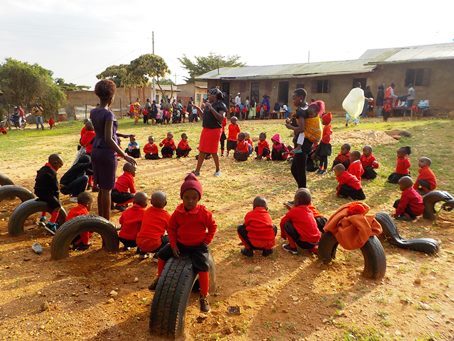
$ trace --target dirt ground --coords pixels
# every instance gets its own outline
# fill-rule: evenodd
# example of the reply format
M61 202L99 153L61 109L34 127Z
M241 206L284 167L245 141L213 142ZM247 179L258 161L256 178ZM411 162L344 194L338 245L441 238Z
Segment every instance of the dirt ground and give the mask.
M434 223L421 219L414 223L398 223L399 231L405 237L430 237L441 241L441 251L436 257L392 247L383 241L387 259L387 272L385 278L378 282L365 279L360 275L364 264L360 251L348 252L340 249L334 263L324 266L315 256L303 253L295 257L283 251L277 239L275 254L267 258L257 255L251 260L240 256L236 227L251 208L252 199L259 194L265 195L270 203L270 213L276 225L286 210L281 203L291 199L296 188L289 171L289 164L250 160L239 165L230 158L222 158L222 177L215 179L212 161L206 161L201 178L204 189L203 204L212 210L219 229L211 246L217 268L217 291L210 296L212 312L206 315L200 314L195 293L191 299L186 316L186 338L190 340L383 340L452 340L454 336L454 232L454 214L443 211ZM86 252L72 252L68 259L56 262L49 259L51 238L30 219L25 234L13 238L7 235L7 219L19 201L2 201L0 205L0 338L7 340L81 339L96 340L153 340L148 331L150 304L154 295L147 288L156 273L156 264L149 259L140 262L133 251L109 254L101 250L100 236L94 235L92 248ZM179 201L178 195L183 175L193 169L196 160L191 158L151 161L140 160L136 180L137 187L148 193L159 189L166 190L169 200L167 208L171 213ZM369 143L374 145L376 154L383 163L377 180L364 186L372 212L384 211L392 212L391 204L399 195L398 189L384 182L394 166L395 145L386 147L366 140L374 129L368 129L361 135L360 129L337 132L335 149L355 136L357 145ZM321 177L310 173L308 182L316 207L328 216L346 200L334 198L335 181L332 174ZM0 167L0 172L8 174L16 183L31 189L36 171L44 161L38 157L20 160L11 152L0 155L6 161ZM60 151L67 161L73 157L77 136L66 134L48 137L44 140L27 140L28 153L44 149ZM427 131L415 126L412 138L403 142L415 144L419 150L424 150L419 133ZM124 131L136 131L142 142L150 133L149 128L127 126ZM265 127L262 122L243 123L254 135ZM191 129L190 141L196 141L201 127L188 128L179 126L173 130ZM35 255L30 248L35 241L45 247L42 256ZM235 317L227 313L228 306L239 306L241 314ZM442 177L439 182L452 186L451 179ZM64 206L68 209L74 205L63 196ZM153 129L155 134L164 135L166 128ZM120 214L115 213L112 220L117 223ZM447 129L442 123L437 129ZM433 147L427 146L427 154Z

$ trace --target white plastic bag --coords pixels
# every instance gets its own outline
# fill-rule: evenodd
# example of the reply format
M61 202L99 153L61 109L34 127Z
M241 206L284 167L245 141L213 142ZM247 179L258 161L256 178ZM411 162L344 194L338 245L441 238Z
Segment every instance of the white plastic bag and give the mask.
M358 118L361 114L363 110L365 102L364 103L365 99L364 92L361 88L356 87L358 88L353 88L345 98L342 104L343 109L354 119Z

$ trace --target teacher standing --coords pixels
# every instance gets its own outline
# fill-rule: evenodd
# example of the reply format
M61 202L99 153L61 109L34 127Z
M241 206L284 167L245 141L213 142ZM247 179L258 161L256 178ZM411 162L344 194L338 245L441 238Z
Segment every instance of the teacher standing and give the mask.
M93 124L96 135L93 142L93 149L91 153L94 178L99 187L98 200L98 214L108 220L110 219L111 203L111 191L114 187L117 164L117 156L124 157L125 161L135 165L136 161L131 157L125 154L123 150L119 147L117 136L126 136L117 133L118 123L113 112L109 108L113 101L116 89L115 83L110 80L100 80L95 87L95 93L99 98L100 104L90 112L90 118Z
M223 95L221 90L217 88L213 88L209 90L208 100L204 106L204 110L195 105L194 106L202 117L203 121L203 127L199 143L199 152L196 169L192 172L198 177L200 174L200 170L207 154L211 154L215 164L216 170L213 176L221 176L218 152L219 143L222 132L222 122L227 111L227 107L223 101Z

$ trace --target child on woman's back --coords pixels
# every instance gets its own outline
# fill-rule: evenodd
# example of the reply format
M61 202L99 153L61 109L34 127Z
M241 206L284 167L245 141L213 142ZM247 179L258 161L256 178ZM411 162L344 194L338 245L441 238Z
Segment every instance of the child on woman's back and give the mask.
M411 148L408 146L404 147L402 147L397 150L397 156L396 167L395 172L391 174L388 178L388 182L392 183L397 184L400 178L404 176L408 176L410 173L410 168L411 164L410 161L409 156L411 153Z

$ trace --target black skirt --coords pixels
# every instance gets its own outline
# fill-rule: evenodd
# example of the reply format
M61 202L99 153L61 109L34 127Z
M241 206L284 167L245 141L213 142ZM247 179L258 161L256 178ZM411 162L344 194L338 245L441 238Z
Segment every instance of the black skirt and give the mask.
M316 152L316 156L330 156L332 152L332 147L330 143L326 144L322 142L320 142L320 143L317 147Z

